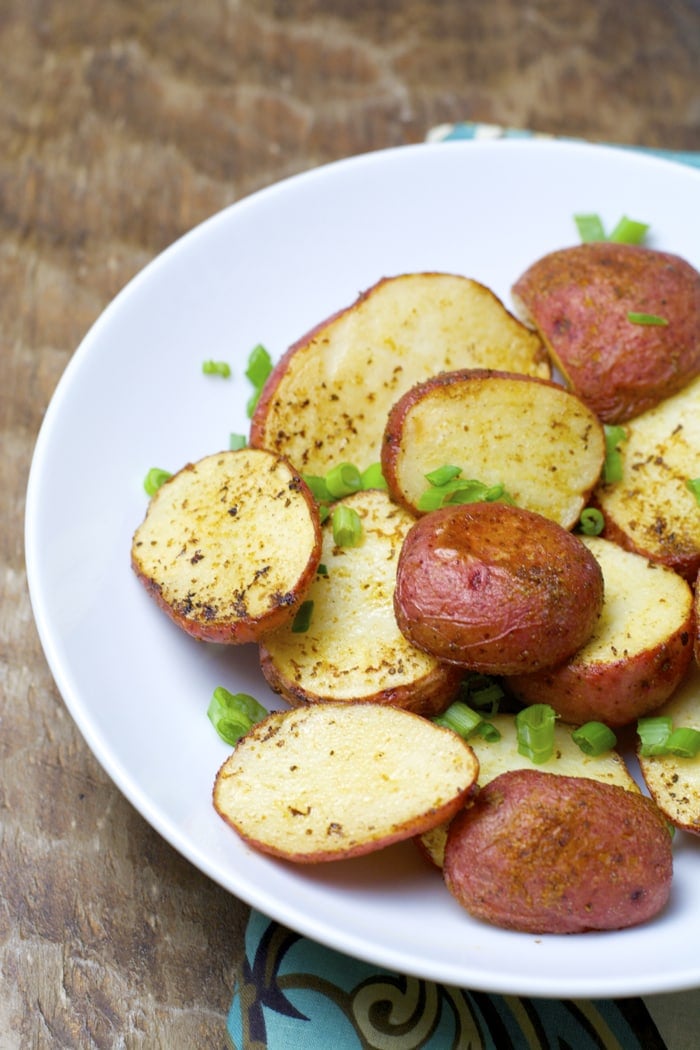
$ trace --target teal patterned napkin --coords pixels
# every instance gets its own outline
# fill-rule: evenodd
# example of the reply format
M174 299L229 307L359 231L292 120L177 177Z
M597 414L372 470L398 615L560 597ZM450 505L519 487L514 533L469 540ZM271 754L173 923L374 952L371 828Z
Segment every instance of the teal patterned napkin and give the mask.
M227 1024L229 1044L235 1050L482 1050L674 1050L663 1039L643 999L597 1000L532 999L475 992L401 975L349 957L297 934L253 910L246 930L245 955L237 979ZM429 141L534 137L533 132L490 125L463 122L434 128L427 137ZM677 1011L684 1047L700 1046L700 1035L696 1040L697 1000L694 994ZM665 150L645 150L656 155L700 168L700 154Z

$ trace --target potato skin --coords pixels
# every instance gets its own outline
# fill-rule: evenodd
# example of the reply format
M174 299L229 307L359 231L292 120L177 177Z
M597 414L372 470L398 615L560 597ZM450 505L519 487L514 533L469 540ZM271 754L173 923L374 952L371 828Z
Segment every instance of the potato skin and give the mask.
M507 504L484 502L444 508L424 516L408 532L399 558L394 604L398 627L413 644L443 660L485 673L508 675L529 672L563 662L585 643L592 633L603 603L603 580L599 564L578 538L556 523L533 512Z
M558 250L536 261L515 283L511 293L536 327L568 383L605 423L625 422L679 390L700 371L700 275L688 262L672 254L636 245L595 242ZM653 314L668 320L668 325L647 325L631 323L629 312Z
M647 796L589 779L559 776L534 769L510 771L492 780L450 825L445 851L444 876L448 889L473 916L500 927L538 934L564 934L596 930L615 930L639 924L658 914L668 900L672 876L671 837L662 814Z

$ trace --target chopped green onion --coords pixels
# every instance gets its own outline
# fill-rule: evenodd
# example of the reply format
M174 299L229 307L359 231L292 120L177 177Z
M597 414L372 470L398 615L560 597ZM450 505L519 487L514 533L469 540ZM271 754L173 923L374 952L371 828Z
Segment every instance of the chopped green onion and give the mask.
M667 326L669 322L666 318L657 315L641 312L635 312L631 311L627 313L627 318L631 323L644 326Z
M686 485L689 490L694 496L699 506L700 506L700 478L693 479L686 479Z
M680 757L693 758L697 755L700 750L700 731L690 727L681 727L672 731L666 741L666 748L669 753L676 755Z
M572 732L572 739L586 755L597 756L615 747L617 739L613 731L606 725L598 721L589 721Z
M330 507L325 503L320 503L318 507L319 517L320 523L323 524L327 519L330 513Z
M612 483L619 482L622 478L622 461L618 446L627 439L627 433L624 427L617 425L609 425L604 425L606 453L602 475L604 483Z
M654 716L638 719L637 730L640 740L640 755L646 756L660 755L665 753L668 739L672 732L672 721L670 717L664 716Z
M627 216L623 216L607 238L610 242L630 244L641 244L644 240L649 227L648 225L628 218Z
M245 434L231 433L229 439L229 449L234 451L243 449L247 447L247 438Z
M247 414L250 419L253 414L263 388L272 370L272 362L269 353L262 344L257 344L250 353L245 374L255 389L247 402Z
M302 474L302 478L310 490L315 500L321 503L331 499L331 495L327 487L325 478L320 476L312 475Z
M205 360L202 364L202 373L210 375L217 375L227 379L231 374L231 369L228 363L224 361Z
M433 719L435 723L450 729L466 740L483 722L482 716L462 701L457 700L452 703L443 713Z
M432 486L440 487L460 476L462 472L462 468L446 464L427 474L424 476Z
M362 486L362 490L375 489L387 489L387 484L382 471L381 463L377 462L372 464L363 471L361 476Z
M244 693L232 694L223 687L216 687L213 692L207 711L209 719L219 735L226 743L234 745L257 722L266 716L268 712L254 697Z
M317 575L324 576L328 576L328 571L327 566L323 563L319 563L316 571Z
M518 753L530 759L533 763L540 764L546 762L552 755L554 747L554 731L556 715L554 710L549 704L535 704L520 711L516 716L516 725L518 745Z
M332 519L333 536L335 545L339 547L356 547L361 543L363 534L362 523L358 514L353 508L340 504L333 510Z
M486 721L482 721L476 729L476 734L483 738L486 742L491 743L495 742L501 739L501 734L497 727Z
M418 510L422 512L428 512L439 509L445 504L448 494L439 488L433 488L425 491L420 497L417 504Z
M301 603L292 623L291 628L292 633L303 633L307 632L310 626L314 604L313 600L306 600Z
M338 499L360 490L362 485L362 480L359 470L352 463L340 463L331 469L325 476L325 484L328 492L332 498Z
M460 686L460 693L471 706L480 710L489 710L491 714L497 713L505 694L499 682L489 676L476 672L469 672L463 680Z
M579 522L579 527L581 532L585 535L589 535L596 536L601 534L604 528L605 522L602 512L596 508L588 507L581 511Z
M172 476L170 472L154 467L148 471L143 483L145 491L149 496L153 496L164 483Z
M583 243L588 243L598 241L605 241L606 237L603 224L600 218L597 214L576 214L574 219L580 238Z

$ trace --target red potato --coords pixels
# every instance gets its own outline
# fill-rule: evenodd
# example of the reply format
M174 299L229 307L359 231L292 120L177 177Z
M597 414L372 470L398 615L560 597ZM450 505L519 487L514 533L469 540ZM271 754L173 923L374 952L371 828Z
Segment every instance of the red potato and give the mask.
M464 479L476 479L489 486L503 485L515 504L543 515L569 529L575 525L600 475L606 453L603 427L592 411L575 395L551 381L494 370L474 369L443 373L413 387L392 408L386 425L381 460L383 472L392 498L417 515L421 497L429 486L425 475L446 464L460 467Z
M451 817L463 807L476 782L478 763L470 746L457 735L424 718L396 708L366 703L327 703L273 713L255 726L239 743L216 777L212 801L219 815L256 849L299 863L326 862L366 854L411 837Z
M673 571L630 552L601 537L583 537L582 541L600 565L604 582L604 599L601 613L590 639L571 658L560 666L507 679L507 688L523 703L548 703L567 721L580 724L590 720L599 720L611 726L622 726L654 711L668 699L684 678L692 658L693 619L692 592L685 580Z
M144 519L134 534L131 551L132 568L158 605L179 627L200 640L237 644L252 642L293 619L315 575L321 553L321 535L317 505L305 483L285 459L263 450L245 449L214 454L187 466L174 475L152 497Z
M446 844L443 871L447 888L472 916L497 926L535 934L560 934L619 929L647 922L661 911L669 898L672 875L671 837L662 814L647 796L591 779L559 776L532 768L508 772L491 781L450 825Z
M591 636L603 603L603 581L599 564L578 537L541 515L503 503L484 502L444 508L423 516L407 534L399 559L394 600L397 623L409 641L440 659L488 674L505 675L533 671L560 663L579 649Z
M635 245L595 242L555 251L534 262L515 283L511 292L523 316L527 316L541 336L552 357L568 384L605 423L624 422L652 407L681 388L700 372L700 274L686 261L672 254ZM660 325L632 323L629 313L653 315L668 322Z
M364 292L352 305L324 321L292 345L275 367L263 390L251 422L250 443L285 455L305 474L323 475L339 462L353 462L361 471L379 460L385 420L392 404L412 385L442 371L468 367L494 367L548 378L552 372L540 338L514 317L488 288L466 277L441 273L417 273L385 278Z

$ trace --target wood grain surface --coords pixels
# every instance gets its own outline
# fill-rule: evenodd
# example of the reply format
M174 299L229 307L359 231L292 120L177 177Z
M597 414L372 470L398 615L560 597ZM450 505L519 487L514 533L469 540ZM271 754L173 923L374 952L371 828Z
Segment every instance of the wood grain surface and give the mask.
M338 157L422 139L432 125L462 119L535 127L541 131L683 149L700 149L700 3L696 0L533 0L196 0L0 0L0 417L2 429L1 485L0 724L0 1050L47 1048L223 1048L224 1021L241 952L247 907L203 877L148 827L102 772L69 717L47 668L32 621L23 561L24 493L35 437L56 382L86 330L125 282L159 251L203 218L265 184Z

